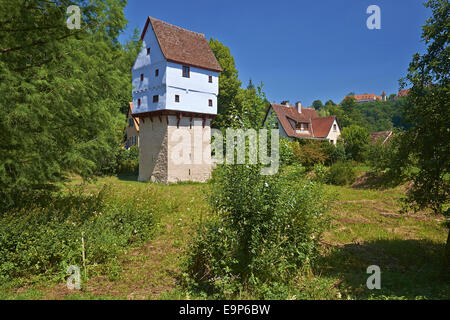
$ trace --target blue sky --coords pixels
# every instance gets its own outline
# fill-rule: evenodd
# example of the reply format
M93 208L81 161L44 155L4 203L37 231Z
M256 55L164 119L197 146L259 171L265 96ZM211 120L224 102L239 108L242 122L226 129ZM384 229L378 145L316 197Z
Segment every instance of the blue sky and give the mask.
M348 92L353 92L357 94L370 93L380 94L384 90L389 94L397 92L399 79L405 75L413 54L424 51L425 47L420 38L421 28L431 13L419 0L351 0L263 1L243 0L239 1L187 0L153 1L129 0L125 12L129 24L121 39L127 39L136 27L142 29L148 15L181 27L206 34L207 39L214 37L229 47L234 57L241 81L246 85L250 78L255 83L263 82L268 100L272 102L286 100L293 102L300 100L307 107L316 99L340 102ZM381 10L381 30L369 30L366 26L367 15L366 10L369 5L378 5Z

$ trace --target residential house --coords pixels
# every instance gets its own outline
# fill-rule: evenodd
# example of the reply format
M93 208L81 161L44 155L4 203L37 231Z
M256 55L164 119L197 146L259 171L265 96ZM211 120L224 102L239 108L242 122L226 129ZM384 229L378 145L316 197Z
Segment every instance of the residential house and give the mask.
M127 125L125 129L125 146L126 148L130 148L132 146L139 146L139 119L138 117L134 117L132 116L133 108L133 104L134 103L130 102L127 114Z
M149 16L141 35L142 47L132 68L133 117L139 118L139 181L149 180L166 183L189 180L196 181L204 181L210 177L211 165L209 159L198 159L201 150L210 149L211 120L216 116L219 74L222 70L204 35L199 33L178 27ZM171 155L181 147L189 149L189 161L178 163ZM180 141L179 132L190 134L190 139Z
M295 106L291 106L288 102L284 102L280 104L273 103L269 108L264 119L264 124L267 125L271 124L279 128L280 133L280 137L285 138L294 139L298 138L302 139L327 140L336 145L338 139L341 133L341 128L336 117L337 116L320 117L315 109L302 107L300 102L296 102Z

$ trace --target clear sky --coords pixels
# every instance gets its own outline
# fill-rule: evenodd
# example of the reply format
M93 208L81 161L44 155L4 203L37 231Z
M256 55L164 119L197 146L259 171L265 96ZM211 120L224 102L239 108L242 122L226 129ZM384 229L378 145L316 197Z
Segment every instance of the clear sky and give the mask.
M125 12L129 25L121 40L128 38L136 27L142 30L148 15L181 27L205 34L207 38L216 38L229 47L236 63L240 79L245 87L250 79L256 84L262 82L269 102L288 100L292 103L299 100L307 107L315 100L320 99L324 103L329 99L339 103L349 91L357 94L372 93L380 95L383 90L388 94L397 93L399 79L404 76L414 53L423 52L425 47L420 38L421 28L430 14L420 0L293 0L258 1L248 0L235 1L189 0L151 1L147 0L129 0ZM369 15L365 12L369 5L378 5L381 10L381 30L369 30L365 24Z

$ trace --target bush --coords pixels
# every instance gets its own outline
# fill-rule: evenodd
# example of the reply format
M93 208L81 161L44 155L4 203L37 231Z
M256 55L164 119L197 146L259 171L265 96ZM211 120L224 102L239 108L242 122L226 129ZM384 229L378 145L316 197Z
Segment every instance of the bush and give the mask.
M314 166L315 164L319 163L323 164L327 158L324 152L320 142L310 141L304 141L300 142L296 140L293 144L293 151L295 159L301 163L304 167L310 168Z
M340 185L338 186L347 185L353 183L357 176L357 171L351 162L347 162L339 161L332 165L329 169L327 176L327 183L335 185Z
M287 139L280 139L280 146L279 144L280 150L280 161L282 165L290 165L293 163L294 159L293 146L293 142L292 142Z
M127 149L121 149L118 155L117 160L118 165L117 169L117 173L124 173L137 174L139 169L139 148L136 146L132 146L131 148Z
M348 157L356 161L364 161L366 158L366 152L369 144L370 136L369 132L364 128L360 127L356 125L351 125L342 130L342 137L345 143L346 149L346 153Z
M204 285L216 292L219 297L231 297L244 289L250 290L273 285L289 283L302 265L312 264L317 254L318 242L325 227L325 213L328 207L321 184L306 180L304 176L293 172L289 175L278 174L271 176L262 176L258 165L226 165L219 167L214 171L210 196L210 203L214 213L207 222L201 223L196 237L190 245L186 262L187 280Z
M81 237L84 233L86 257L89 266L101 265L115 260L116 256L132 243L148 239L152 234L155 222L153 206L140 208L134 198L120 203L106 188L98 193L90 195L83 194L81 190L72 190L67 194L61 194L54 196L50 203L44 206L37 204L28 208L9 212L0 217L0 282L23 276L58 273L61 277L65 276L67 266L74 265L82 266L81 243Z

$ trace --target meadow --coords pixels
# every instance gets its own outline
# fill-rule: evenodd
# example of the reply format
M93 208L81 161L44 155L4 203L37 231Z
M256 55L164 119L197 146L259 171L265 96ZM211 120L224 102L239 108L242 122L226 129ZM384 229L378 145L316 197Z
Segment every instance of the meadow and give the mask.
M400 200L404 193L404 187L381 189L367 186L363 181L352 186L337 186L325 185L326 190L333 197L330 225L321 242L321 256L314 266L299 270L295 288L286 292L272 293L267 299L450 299L450 283L443 278L441 266L447 231L442 224L443 219L425 212L399 214ZM135 176L122 175L117 177L105 177L83 186L84 194L96 193L107 185L110 193L106 202L125 203L131 200L138 209L151 208L155 215L151 231L142 241L132 242L123 241L113 260L106 259L99 271L99 266L88 266L88 276L80 291L68 291L63 275L64 271L56 272L57 276L24 275L0 285L0 299L212 299L204 292L190 290L184 285L182 265L188 243L196 232L198 223L208 218L210 211L206 196L210 184L188 183L165 185L137 182ZM369 290L366 285L367 276L366 270L369 265L378 265L381 269L381 290ZM235 299L253 299L251 293L244 292ZM75 186L83 183L75 177L69 185Z

